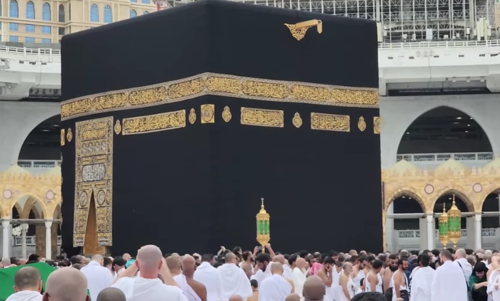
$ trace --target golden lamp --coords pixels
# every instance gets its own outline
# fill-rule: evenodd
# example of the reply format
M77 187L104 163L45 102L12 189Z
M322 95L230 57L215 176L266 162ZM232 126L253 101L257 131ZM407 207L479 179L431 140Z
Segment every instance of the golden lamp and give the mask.
M441 216L439 218L439 239L442 244L443 244L443 248L446 248L449 239L448 232L449 231L448 226L448 215L445 210L445 203L443 203L443 212Z
M456 205L455 200L455 195L453 195L453 197L452 206L448 212L448 234L449 238L453 244L453 248L456 249L457 245L457 242L460 240L461 236L461 212Z
M265 246L269 243L270 239L270 216L266 211L264 205L264 198L261 198L261 208L259 212L256 216L257 230L257 237L256 239L262 247L262 252L265 252Z

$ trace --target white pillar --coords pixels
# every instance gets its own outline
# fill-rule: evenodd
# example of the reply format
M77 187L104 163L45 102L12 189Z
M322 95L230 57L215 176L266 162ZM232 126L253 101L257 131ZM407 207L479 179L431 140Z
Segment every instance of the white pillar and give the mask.
M428 227L427 220L424 218L419 218L419 230L420 234L419 245L420 246L419 249L422 250L426 249L428 244L428 240L427 237L428 233L427 229Z
M10 246L10 242L9 231L10 221L6 220L8 221L2 221L2 225L3 229L2 234L3 232L3 243L2 258L10 257L9 254Z
M427 214L426 218L427 226L427 249L429 250L433 250L435 247L435 236L434 221L435 223L434 215L432 214Z
M475 235L474 233L475 237L474 250L475 251L482 248L482 214L480 213L476 213L475 216Z
M394 250L394 219L392 218L386 218L386 227L385 231L386 237L386 247L387 251L393 252L397 250ZM386 214L391 216L394 212L394 203L391 203L388 208Z
M476 232L475 228L476 228L475 216L470 216L466 218L466 224L467 236L465 240L466 242L466 248L468 248L472 249L476 251L475 247L476 243Z
M27 259L27 252L26 239L26 235L28 228L28 224L24 223L25 224L21 224L22 242L22 257L25 259Z
M52 225L52 221L47 221L45 222L46 230L46 253L45 258L47 259L51 259L51 241L52 243L51 235L52 231L51 230Z

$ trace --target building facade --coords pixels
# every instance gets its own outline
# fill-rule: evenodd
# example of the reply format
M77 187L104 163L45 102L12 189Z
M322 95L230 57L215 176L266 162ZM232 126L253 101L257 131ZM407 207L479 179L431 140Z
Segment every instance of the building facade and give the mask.
M500 179L497 175L500 153L499 117L500 105L497 94L500 90L500 41L497 37L499 3L489 0L468 1L464 0L356 0L352 1L252 0L243 2L375 20L379 25L379 65L381 132L381 169L384 173L384 208L385 248L393 252L401 248L417 249L440 247L435 231L438 217L444 205L448 210L454 197L462 213L463 238L458 242L459 246L473 248L483 247L500 249L500 210L499 205ZM0 73L0 141L9 141L0 145L0 173L5 181L15 164L19 165L13 170L32 178L55 169L60 163L59 97L60 93L60 48L58 43L63 35L153 12L157 9L151 0L118 0L96 1L82 0L46 1L0 0L1 16ZM61 218L42 208L59 208L40 192L19 196L16 202L0 191L1 212L3 241L13 247L9 254L24 254L32 244L41 252L53 253L56 248L56 226ZM28 224L28 218L39 230L12 237L13 228ZM164 0L161 5L168 7L181 5L190 1ZM380 196L367 196L367 201L380 201ZM52 232L44 232L47 239L40 240L44 227Z

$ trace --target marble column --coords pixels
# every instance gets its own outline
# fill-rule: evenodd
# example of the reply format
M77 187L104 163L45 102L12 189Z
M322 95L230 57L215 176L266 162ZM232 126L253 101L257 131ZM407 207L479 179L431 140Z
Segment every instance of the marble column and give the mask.
M51 252L52 242L51 238L52 230L51 232L52 226L52 221L46 221L45 223L46 229L46 233L45 237L46 243L46 251L45 258L48 259L46 260L51 259L52 251Z
M3 243L2 258L9 257L10 257L9 253L10 247L10 242L9 231L10 221L2 221L2 225L3 229L2 233L3 235Z
M426 249L428 245L428 230L427 232L428 224L426 218L419 218L419 231L420 235L419 244L419 249L422 250Z
M385 230L386 238L386 250L392 252L394 252L398 250L394 250L394 219L392 218L386 218ZM391 203L388 208L386 214L391 216L394 212L394 203Z
M475 239L474 244L474 251L475 251L482 248L482 214L480 213L476 213L474 217L474 225L475 223L474 232Z
M433 214L432 213L426 215L427 229L427 249L429 250L433 250L435 247L435 219Z
M25 223L23 224L21 224L22 244L22 258L27 259L27 250L26 239L26 235L29 225Z

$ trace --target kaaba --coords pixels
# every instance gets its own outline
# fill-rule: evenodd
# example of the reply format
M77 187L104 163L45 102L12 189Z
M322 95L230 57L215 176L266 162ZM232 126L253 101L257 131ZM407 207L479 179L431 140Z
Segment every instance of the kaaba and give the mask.
M225 1L208 0L193 3L68 35L62 39L62 67L61 140L62 146L63 244L64 250L78 250L85 254L134 252L144 244L156 244L165 252L215 252L222 246L250 249L256 245L256 215L261 207L261 197L270 216L271 245L282 252L363 249L375 252L383 250L377 44L377 24L371 21Z

